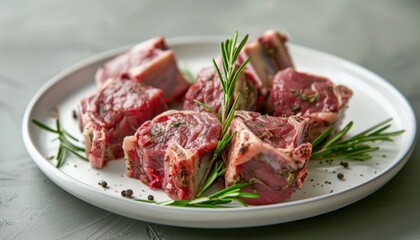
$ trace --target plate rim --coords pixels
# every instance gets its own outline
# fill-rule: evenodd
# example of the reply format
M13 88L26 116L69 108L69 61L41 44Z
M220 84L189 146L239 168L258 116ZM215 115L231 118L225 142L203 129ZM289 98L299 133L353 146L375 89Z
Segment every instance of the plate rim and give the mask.
M317 196L305 199L269 205L255 206L248 208L213 209L201 208L187 208L188 212L204 213L203 214L223 212L228 213L263 211L293 207L304 205L310 202L319 202L327 199L333 197L346 195L356 190L361 189L376 182L379 183L382 178L389 178L384 182L382 182L380 187L375 188L372 192L376 191L389 181L405 164L411 155L416 144L416 131L417 133L416 118L413 109L404 95L394 86L389 82L375 73L361 66L337 56L321 51L293 44L288 45L299 51L304 51L321 57L329 61L333 60L340 65L376 79L396 96L408 111L410 118L406 120L411 123L413 130L408 137L411 145L405 149L400 159L395 161L375 177L356 186L339 192ZM104 193L65 174L46 161L34 144L31 137L30 130L30 118L33 109L41 97L50 89L69 75L103 59L114 56L128 50L133 44L124 46L115 48L98 53L69 67L55 75L42 86L31 99L25 111L22 124L22 133L25 146L29 154L36 164L49 179L68 192L77 197L96 206L101 207L64 186L65 182L70 183L75 182L77 186L85 191L94 191L94 194ZM203 44L215 44L220 42L221 36L193 36L189 37L185 37L167 38L168 46L179 45L186 45L194 43ZM156 205L128 200L145 207L150 207L152 206L175 213L180 211L184 212L186 208ZM120 201L121 199L114 195L104 194L112 199ZM361 200L371 193L366 193L365 196L359 197L355 201ZM336 210L337 208L315 214L316 215ZM346 206L354 202L353 201L338 207L339 208ZM260 225L254 223L249 225L244 225L244 227ZM179 225L175 224L168 224L178 226L188 226L183 224ZM112 210L104 208L105 210L114 212ZM61 181L54 178L54 176L59 178ZM116 211L117 214L124 215ZM273 224L281 222L273 222ZM157 222L164 224L168 223Z

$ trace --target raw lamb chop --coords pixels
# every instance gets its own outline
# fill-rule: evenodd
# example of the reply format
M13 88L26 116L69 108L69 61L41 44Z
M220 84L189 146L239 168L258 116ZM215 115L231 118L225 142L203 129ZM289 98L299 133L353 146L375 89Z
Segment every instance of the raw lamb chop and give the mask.
M309 118L293 116L288 118L282 117L274 117L253 112L237 111L236 116L231 125L230 132L236 134L231 141L227 150L224 154L224 159L227 170L225 174L225 183L227 187L236 182L250 181L252 185L242 190L249 192L255 191L261 196L256 199L243 199L246 203L257 205L278 203L289 198L295 190L301 188L307 176L307 171L306 166L312 150L311 144L307 142L309 126Z
M255 77L261 82L262 89L262 93L264 96L268 95L272 85L272 80L275 74L279 71L294 66L285 44L288 40L287 36L277 31L269 30L262 35L262 36L255 40L246 44L238 58L239 63L241 63L248 57L250 57L250 62L246 69L252 73L254 73L259 77Z
M348 88L342 85L336 85L327 78L315 75L298 72L291 68L289 68L278 73L273 80L273 87L267 103L268 107L268 112L275 116L285 116L296 115L310 117L312 125L311 128L310 139L313 140L327 128L339 119L349 100L352 95L352 91Z
M163 90L165 100L168 101L172 100L186 91L190 85L180 72L177 66L175 56L173 51L169 49L164 41L163 37L159 37L136 45L130 51L115 58L105 63L103 67L98 70L96 74L96 81L99 85L104 83L110 78L118 79L121 78L129 78L137 81Z
M154 88L149 86L145 86L140 83L125 79L117 80L110 80L100 87L96 93L82 100L78 105L79 119L79 126L84 136L86 144L86 154L92 166L96 168L102 168L107 161L123 157L122 142L125 136L132 135L142 123L165 111L167 107L162 98L162 90Z
M139 179L151 188L163 188L172 199L193 199L197 186L208 164L208 160L216 146L221 132L221 126L216 117L211 114L206 112L182 111L171 110L166 112L143 124L133 136L125 137L123 145L125 154L127 170L127 176Z
M186 110L192 110L201 111L204 109L192 100L197 100L210 106L215 112L220 113L222 101L223 93L219 78L214 68L212 67L208 67L203 69L198 73L194 84L189 89L186 94L183 109ZM236 93L240 92L240 96L237 105L237 109L255 111L259 111L259 98L258 100L259 88L258 83L251 73L245 70L239 76L236 83L236 87L235 91Z

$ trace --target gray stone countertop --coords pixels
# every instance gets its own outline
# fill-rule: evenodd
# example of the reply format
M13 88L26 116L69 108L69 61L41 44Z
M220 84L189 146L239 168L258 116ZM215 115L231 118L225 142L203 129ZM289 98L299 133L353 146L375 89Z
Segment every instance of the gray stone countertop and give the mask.
M79 61L108 49L135 43L159 35L168 37L210 35L230 36L235 30L255 36L271 28L286 31L291 37L292 43L327 52L354 62L380 75L396 87L408 100L417 114L420 110L420 2L413 0L393 1L389 0L357 1L201 1L144 1L18 0L2 0L0 6L0 123L3 128L0 138L0 239L330 239L420 239L420 233L420 154L417 146L405 167L386 185L366 198L341 209L319 216L297 221L269 226L239 229L197 229L166 226L130 219L93 206L71 195L53 183L38 169L24 147L21 128L24 110L36 91L54 75Z

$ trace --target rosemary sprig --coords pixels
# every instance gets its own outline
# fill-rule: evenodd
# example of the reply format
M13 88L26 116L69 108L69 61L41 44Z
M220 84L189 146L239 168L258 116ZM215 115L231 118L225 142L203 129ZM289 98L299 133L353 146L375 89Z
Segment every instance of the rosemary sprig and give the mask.
M244 183L236 184L212 194L207 197L202 197L196 198L192 200L172 200L160 202L134 198L135 202L136 201L144 202L170 206L185 207L210 208L227 208L232 206L225 205L233 202L237 202L246 207L248 205L240 198L258 198L259 196L258 194L245 192L240 192L241 189L250 185L249 181Z
M222 161L217 161L211 171L209 175L203 185L200 193L198 194L200 195L210 188L211 186L217 178L224 174L226 170L226 168L223 168L223 164L224 165Z
M236 133L230 134L228 131L231 123L234 117L236 107L240 94L239 92L234 99L235 89L237 79L249 61L249 56L238 68L236 63L239 54L248 39L248 35L245 36L239 44L237 44L238 38L238 34L236 31L233 37L221 43L220 49L221 49L221 60L223 74L214 58L212 62L220 81L223 93L222 98L221 110L220 114L217 113L209 106L194 99L194 101L215 116L221 124L222 128L221 138L220 138L207 168L199 185L196 197L200 197L223 172L222 167L223 163L219 156L224 149ZM214 161L221 162L214 166Z
M88 161L88 159L80 154L78 153L81 152L85 152L85 149L76 145L72 143L72 141L79 142L76 138L62 128L58 118L56 120L56 129L51 128L47 126L41 122L35 119L32 119L32 123L36 125L38 127L44 130L58 135L55 139L51 140L54 141L59 140L59 145L56 156L57 164L56 162L56 167L59 168L62 164L66 154L68 152L74 155L83 160Z
M372 146L367 144L368 142L383 141L393 141L392 138L402 134L404 130L389 132L384 132L391 126L390 121L393 119L387 119L356 135L348 138L344 138L353 125L353 122L349 122L344 128L337 133L332 135L331 134L333 130L333 126L331 126L312 142L313 152L310 159L317 160L353 159L362 161L370 159L373 157L369 154L380 149L378 146Z

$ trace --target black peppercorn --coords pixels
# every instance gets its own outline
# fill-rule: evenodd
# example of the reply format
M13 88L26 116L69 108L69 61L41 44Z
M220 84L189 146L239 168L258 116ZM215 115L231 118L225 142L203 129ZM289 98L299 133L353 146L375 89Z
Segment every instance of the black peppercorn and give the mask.
M347 162L340 162L340 166L341 164L344 168L348 168L349 167L349 163Z
M121 196L126 197L126 190L122 190L124 191L121 191Z
M344 174L340 173L338 174L337 175L338 179L343 180L344 178Z
M107 182L102 180L102 181L97 184L100 185L104 188L108 187L107 186Z
M126 192L126 196L127 198L131 198L133 194L133 190L131 189L127 189Z
M147 199L148 197L148 200L153 201L154 200L154 196L152 195L148 195Z

